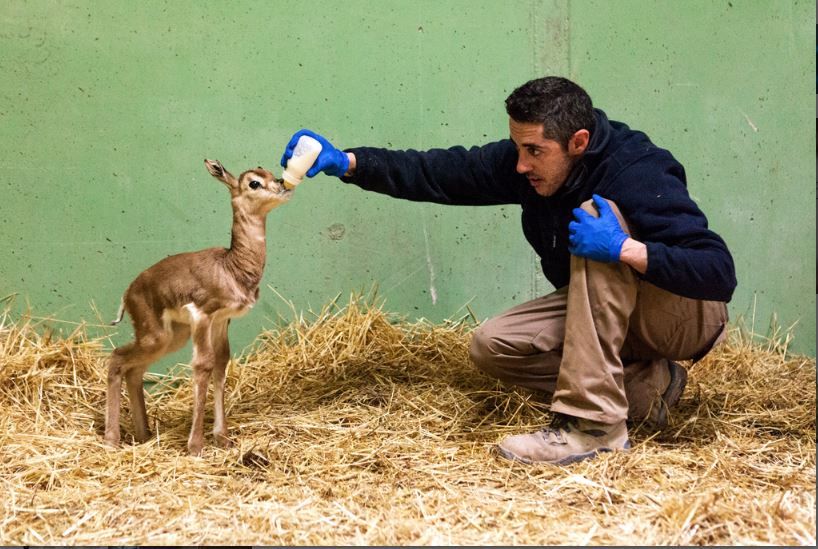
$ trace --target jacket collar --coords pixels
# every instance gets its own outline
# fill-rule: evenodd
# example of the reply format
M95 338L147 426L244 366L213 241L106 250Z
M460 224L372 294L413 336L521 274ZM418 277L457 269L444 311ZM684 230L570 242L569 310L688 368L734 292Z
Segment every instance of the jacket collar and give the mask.
M588 147L581 157L573 167L566 181L556 195L570 194L583 186L587 174L591 167L597 163L600 157L607 147L611 138L611 127L605 112L599 109L594 109L595 121L595 126L591 134Z

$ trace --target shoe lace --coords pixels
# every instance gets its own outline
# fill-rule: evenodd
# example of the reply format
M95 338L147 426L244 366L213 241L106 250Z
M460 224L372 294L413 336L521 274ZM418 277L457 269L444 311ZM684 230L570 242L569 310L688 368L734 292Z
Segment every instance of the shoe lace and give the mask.
M554 440L561 443L565 442L564 433L570 432L572 424L572 418L563 414L556 413L553 418L549 426L542 428L541 431L546 439Z
M551 423L548 428L551 429L561 429L566 431L570 431L571 426L575 420L573 417L563 414L559 413L555 413Z

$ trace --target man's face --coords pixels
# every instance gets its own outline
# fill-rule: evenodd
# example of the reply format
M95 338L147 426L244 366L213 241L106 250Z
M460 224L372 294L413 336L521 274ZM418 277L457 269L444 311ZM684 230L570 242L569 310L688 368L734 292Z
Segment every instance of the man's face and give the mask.
M587 145L587 141L579 148L575 147L574 138L569 143L568 150L562 147L556 140L543 138L543 124L518 122L509 118L510 138L515 143L518 153L518 158L516 170L527 177L532 186L539 195L547 197L557 192L565 182L573 166L584 151Z

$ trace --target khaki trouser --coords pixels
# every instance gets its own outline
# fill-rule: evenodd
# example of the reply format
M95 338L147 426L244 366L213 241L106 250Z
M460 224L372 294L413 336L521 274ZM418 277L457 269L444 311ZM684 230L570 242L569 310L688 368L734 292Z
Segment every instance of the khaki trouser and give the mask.
M643 420L671 382L667 360L699 360L724 338L728 317L725 303L690 299L673 294L644 281L625 263L603 263L572 255L569 285L550 294L519 305L485 322L473 334L470 352L472 360L478 368L504 382L551 394L551 411L610 424L629 418L636 421ZM592 215L598 215L589 200L581 206ZM615 203L609 202L624 228L628 230Z

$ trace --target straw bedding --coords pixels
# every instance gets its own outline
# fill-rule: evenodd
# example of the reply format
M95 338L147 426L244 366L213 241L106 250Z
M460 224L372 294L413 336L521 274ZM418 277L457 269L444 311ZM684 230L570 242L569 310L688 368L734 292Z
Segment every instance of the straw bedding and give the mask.
M547 421L547 407L530 394L501 387L468 364L468 341L473 322L408 323L388 313L372 299L352 296L346 305L331 304L276 331L268 331L229 366L226 408L234 448L219 449L208 438L202 458L188 457L185 447L191 412L191 391L184 366L167 376L153 376L158 383L147 402L154 437L143 445L132 445L127 398L123 398L123 448L106 449L101 438L104 419L106 338L91 338L83 325L65 336L52 333L45 322L0 316L0 540L5 545L232 545L621 544L815 544L815 360L786 353L787 337L761 341L734 327L729 342L690 369L688 388L664 433L631 430L633 449L565 467L517 465L494 456L491 448L504 436L536 429Z

